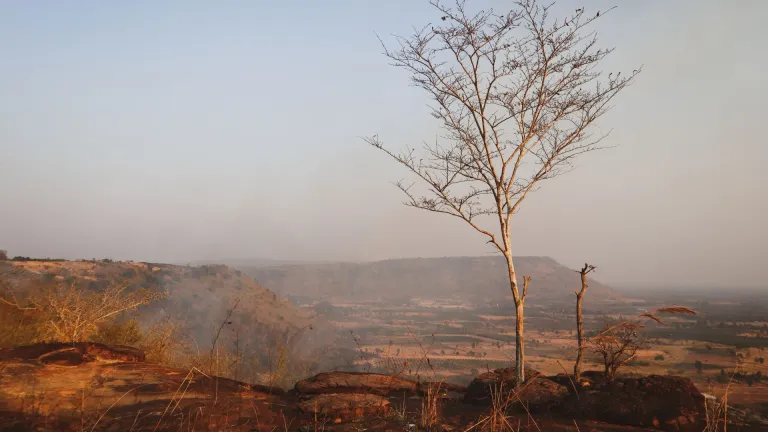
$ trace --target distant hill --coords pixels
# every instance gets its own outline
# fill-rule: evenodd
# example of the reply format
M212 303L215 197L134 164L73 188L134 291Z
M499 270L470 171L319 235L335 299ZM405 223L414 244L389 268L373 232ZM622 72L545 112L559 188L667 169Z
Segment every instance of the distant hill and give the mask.
M237 268L242 267L264 267L286 265L302 265L325 264L333 263L333 261L311 260L313 261L301 260L288 260L264 258L240 258L220 259L198 260L189 262L184 264L195 266L206 265L225 265Z
M319 299L396 300L408 298L441 299L457 299L473 303L502 302L512 300L508 285L506 265L502 257L447 257L443 258L426 258L396 259L365 263L346 263L264 266L238 266L261 284L281 295ZM529 293L530 302L549 303L573 302L575 290L579 288L580 280L576 273L549 257L531 257L517 257L515 261L520 284L524 275L532 277ZM604 284L590 279L589 297L591 301L609 302L622 300L621 294Z
M127 283L136 288L141 287L161 291L168 290L169 296L140 309L141 322L147 324L163 313L171 313L182 318L187 322L197 344L202 348L211 343L215 331L237 300L240 300L227 328L237 330L243 339L268 334L278 335L293 334L312 325L313 331L303 331L301 337L303 341L302 346L308 349L329 344L335 339L335 332L318 317L270 291L239 270L222 265L213 265L194 267L152 263L130 262L42 260L0 262L0 279L8 281L16 292L21 294L36 281L45 280L67 282L77 280L85 282L90 289L97 289L112 283Z

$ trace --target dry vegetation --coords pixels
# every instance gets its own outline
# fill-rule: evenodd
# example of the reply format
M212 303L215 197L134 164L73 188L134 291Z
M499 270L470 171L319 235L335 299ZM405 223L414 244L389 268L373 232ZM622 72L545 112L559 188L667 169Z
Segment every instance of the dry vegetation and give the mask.
M288 387L301 377L326 369L309 368L294 339L310 327L295 328L288 332L269 331L272 340L249 350L234 318L247 305L236 300L219 315L219 320L210 327L210 344L203 349L196 345L188 318L164 312L156 319L145 322L154 303L167 301L165 294L134 284L88 286L103 279L97 270L92 280L80 278L83 284L38 273L36 300L25 302L18 294L19 273L6 274L2 308L4 345L14 345L58 338L49 328L91 328L96 330L75 332L83 340L141 347L152 362L190 372L189 381L211 376L214 396L219 385L214 377L223 377L275 387ZM318 302L305 305L298 315L309 316L312 308L339 328L354 351L347 362L333 365L342 369L376 372L439 384L424 394L417 407L409 406L400 420L430 430L445 421L445 391L440 387L465 383L480 373L514 364L514 334L510 330L514 317L504 305L494 308L425 307L417 301L408 306L393 306L385 302L335 305ZM604 370L611 377L670 373L687 376L714 398L722 398L727 388L727 403L712 404L713 416L723 416L726 405L732 418L753 416L766 401L764 353L759 346L737 348L722 344L652 337L653 332L687 330L707 320L685 308L643 308L652 312L639 311L636 305L616 304L612 317L587 309L583 317L587 347L584 368L588 370ZM529 309L530 336L529 343L530 365L549 376L565 372L578 351L573 315L544 306ZM499 397L488 412L477 412L476 429L513 429L538 419L509 414L510 406L519 404L509 395ZM39 304L68 305L68 310L84 311L82 318L93 317L93 326L52 325L40 320ZM749 325L729 324L733 336L757 343L760 338L742 336L746 333L758 334L763 323L747 317ZM105 408L84 402L83 424L93 426ZM79 393L85 401L105 391L86 383ZM72 263L71 268L91 269L90 264ZM621 319L633 310L637 311L633 320ZM34 398L25 406L46 405ZM46 296L67 301L42 302ZM146 298L155 302L131 307ZM31 268L45 268L45 263L37 262ZM636 343L638 338L646 338L648 343ZM318 424L326 424L328 420L317 419ZM605 327L606 322L620 323ZM100 314L87 312L95 308ZM67 267L63 261L55 265ZM721 324L709 323L717 329Z
M155 264L90 261L26 260L0 263L0 334L0 347L9 347L41 342L89 341L138 347L145 351L149 361L173 367L196 369L208 374L253 382L285 386L321 367L324 353L332 362L335 357L327 348L336 338L321 322L319 331L312 315L279 298L238 271L221 266L193 268Z
M551 19L550 7L524 0L503 16L488 10L470 14L461 0L452 7L433 1L441 20L397 41L397 48L384 50L388 59L411 75L412 83L428 93L433 103L432 114L446 130L444 135L420 154L408 147L404 152L389 151L377 135L365 140L408 170L425 188L398 183L410 207L459 218L475 230L503 257L501 283L510 291L480 306L446 297L415 300L410 294L400 302L350 299L344 304L328 304L319 294L300 309L236 270L221 266L182 267L150 263L13 259L0 250L0 346L9 347L44 342L91 342L140 348L149 363L117 360L70 369L70 376L40 361L4 363L4 391L20 399L1 407L6 415L10 405L25 416L44 417L45 427L61 428L47 422L60 408L22 379L30 369L66 390L69 428L95 431L134 396L133 406L147 403L149 413L137 411L131 429L222 430L330 429L326 412L315 405L312 419L304 418L300 428L280 407L290 398L271 397L300 379L326 369L349 369L411 379L420 393L416 408L396 409L383 421L410 429L439 430L448 416L451 384L464 384L481 373L515 364L513 388L494 387L489 405L463 425L469 430L522 430L547 430L531 412L522 395L537 382L537 371L526 380L527 366L549 375L563 374L579 397L581 368L601 370L606 383L637 375L685 375L711 398L706 431L724 429L737 404L758 411L768 405L764 348L768 334L765 322L712 315L712 323L689 308L623 304L607 311L581 310L593 266L583 266L575 316L561 304L527 304L529 287L544 286L553 273L544 267L541 280L523 275L512 252L511 219L539 183L565 173L576 156L598 149L604 135L594 133L596 123L610 108L613 100L640 72L603 74L599 65L613 50L601 48L588 26L603 15L580 8L563 19ZM479 281L460 268L437 278L475 296L474 285L497 290L498 279ZM354 414L388 406L388 399L339 393L326 398L348 398L359 405L346 408ZM140 388L151 386L156 394L139 401ZM396 288L412 294L424 282L415 277L416 285ZM316 317L321 316L346 335L346 340ZM69 362L75 347L55 353ZM719 315L726 307L721 304L713 308ZM327 268L311 271L312 279Z

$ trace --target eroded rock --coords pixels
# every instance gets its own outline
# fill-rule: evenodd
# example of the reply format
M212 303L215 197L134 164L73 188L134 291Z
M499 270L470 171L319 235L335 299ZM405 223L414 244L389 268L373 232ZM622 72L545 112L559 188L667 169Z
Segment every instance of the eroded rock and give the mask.
M660 428L669 431L700 431L705 417L705 399L690 379L677 376L668 376L652 375L647 377L635 378L618 378L612 381L594 379L591 386L580 391L578 398L570 398L568 404L569 411L577 413L586 418L617 424L635 426Z
M330 418L345 421L366 416L382 416L387 414L390 408L390 404L389 400L381 396L370 394L348 393L330 393L314 395L310 398L299 403L299 408L302 412L319 415Z
M416 382L398 377L379 374L348 372L330 372L320 374L300 381L295 384L294 389L299 395L353 393L378 395L383 396L406 393L415 393L420 388Z
M42 343L5 349L0 349L0 360L18 360L31 361L36 360L48 364L75 365L96 360L107 361L132 362L145 362L145 353L138 349L126 346L108 346L100 343L84 342L76 342L74 343Z
M490 403L492 399L492 395L501 390L506 392L515 388L517 383L515 366L514 367L502 368L481 374L474 379L472 381L467 388L465 396L465 401L471 403ZM531 379L539 376L542 374L535 370L526 368L526 379Z

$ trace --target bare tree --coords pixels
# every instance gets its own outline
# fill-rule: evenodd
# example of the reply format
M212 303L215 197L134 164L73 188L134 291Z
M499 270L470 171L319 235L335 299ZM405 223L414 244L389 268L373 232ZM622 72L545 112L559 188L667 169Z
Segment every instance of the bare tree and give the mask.
M577 355L574 367L574 380L578 381L580 378L584 347L583 322L583 316L582 305L583 299L588 287L587 274L595 270L595 267L585 263L583 268L579 272L581 279L581 290L576 292L576 310L577 332Z
M623 366L635 357L638 350L644 346L645 340L644 336L638 331L644 327L641 323L624 321L623 320L617 323L612 323L606 322L603 328L598 335L590 339L594 352L602 357L604 366L604 376L610 380L614 379L619 368Z
M113 284L104 289L93 290L85 289L76 282L51 284L36 286L25 295L27 303L21 304L13 295L11 300L0 296L0 301L22 310L34 311L38 316L41 327L39 330L42 338L47 341L70 342L87 340L98 331L98 325L116 318L120 313L138 308L164 296L165 294L142 289L128 291L128 284Z
M423 195L401 181L396 184L407 197L405 204L416 208L457 217L487 238L489 243L506 258L510 286L516 309L517 382L524 382L524 308L526 293L519 290L513 258L511 219L527 196L543 180L552 178L566 171L575 157L597 148L606 134L592 132L595 122L610 109L613 98L633 81L639 69L627 76L617 73L603 74L597 66L613 49L598 48L596 34L585 30L592 22L606 14L598 12L588 15L583 7L561 20L550 19L550 6L538 6L535 0L519 0L514 10L500 15L491 10L470 13L461 0L453 8L433 0L432 4L440 14L437 24L427 26L408 37L397 37L398 47L392 50L384 46L384 53L394 64L410 73L413 85L426 91L433 101L432 114L443 126L445 134L433 144L425 144L421 155L409 147L401 153L386 149L378 135L365 138L366 142L383 151L418 177L428 189Z
M593 347L594 352L603 358L605 376L612 381L615 377L618 369L634 358L639 350L647 345L647 340L641 331L646 326L641 322L650 320L660 324L666 324L659 316L660 314L683 315L697 315L696 311L687 307L679 306L666 306L640 314L636 319L630 320L620 318L616 321L606 321L597 335L589 339L588 343Z

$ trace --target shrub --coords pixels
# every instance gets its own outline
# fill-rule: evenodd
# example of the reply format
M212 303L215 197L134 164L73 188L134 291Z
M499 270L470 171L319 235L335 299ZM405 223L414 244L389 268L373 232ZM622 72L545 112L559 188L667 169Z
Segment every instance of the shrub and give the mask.
M40 337L45 341L73 342L90 340L100 331L100 327L108 325L124 312L130 311L164 297L164 293L153 292L143 289L128 291L126 285L111 285L103 290L93 291L74 283L48 283L41 282L36 286L30 287L23 305L13 296L12 301L4 297L4 302L20 310L34 312L38 318Z
M138 347L142 339L142 334L138 322L134 319L130 319L122 322L114 321L100 327L98 331L93 338L94 342L99 342L110 345L125 345L134 347Z
M184 322L181 318L169 315L163 317L149 327L143 335L142 339L138 347L145 351L147 360L153 362L173 366L179 366L184 362L182 358L186 356L189 346L189 329L185 326Z
M654 357L654 360L659 361L664 361L665 359L665 357L663 355L659 354Z

